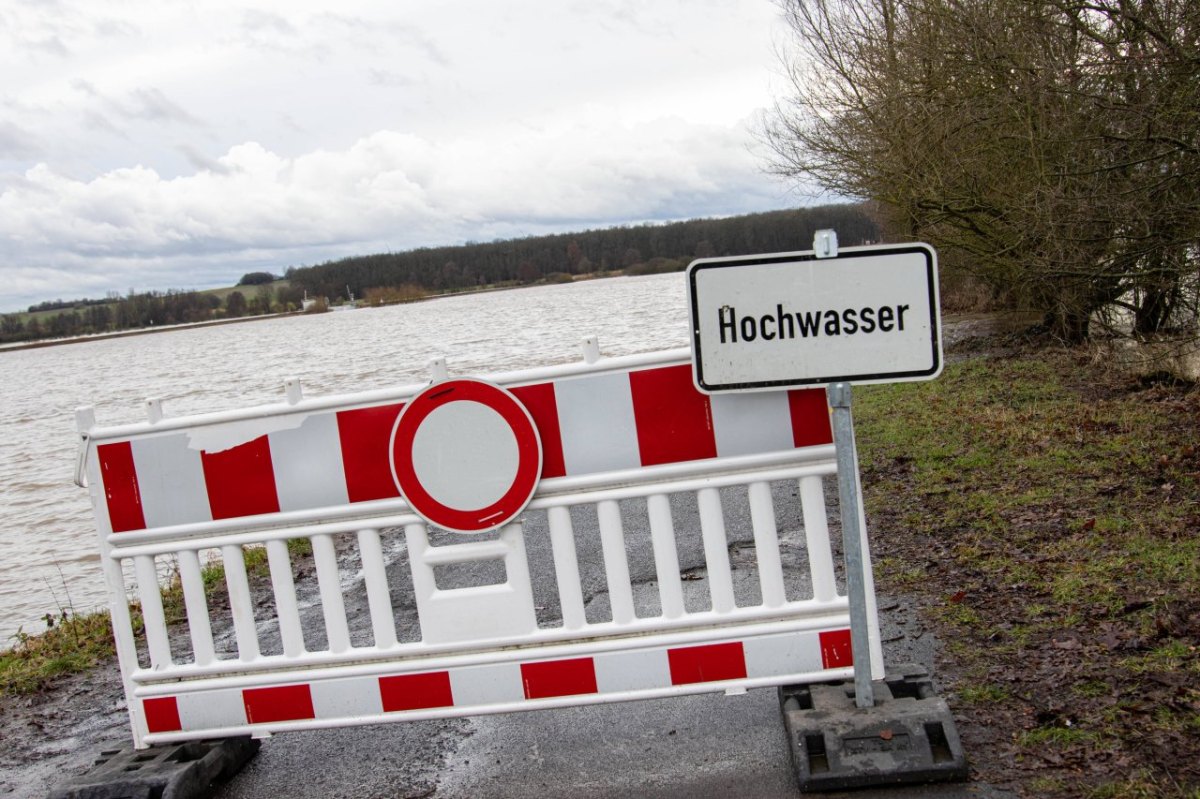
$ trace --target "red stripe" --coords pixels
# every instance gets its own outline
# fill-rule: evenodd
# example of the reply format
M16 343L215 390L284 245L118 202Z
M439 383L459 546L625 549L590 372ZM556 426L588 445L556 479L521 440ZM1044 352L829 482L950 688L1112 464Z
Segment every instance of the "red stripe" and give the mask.
M98 445L97 453L112 532L118 532L145 529L146 525L140 498L140 491L130 441Z
M399 491L392 476L389 457L390 437L397 418L403 407L403 403L338 412L337 418L348 497L351 502L357 502L398 497Z
M823 668L829 669L853 666L853 659L851 639L851 633L849 629L821 632L819 638Z
M594 662L592 658L579 658L521 664L522 679L526 698L533 699L598 693Z
M379 682L383 711L390 712L453 706L453 699L449 671L381 677Z
M153 698L143 700L143 706L148 732L153 733L173 732L182 730L176 697L170 696L169 697Z
M308 684L295 685L242 690L246 713L247 723L254 724L310 719L315 718L310 688Z
M829 409L825 389L797 389L788 392L788 398L794 444L796 448L829 444L833 441Z
M668 656L672 685L678 685L746 678L747 673L742 642L732 642L683 648L669 649Z
M560 477L566 474L556 399L553 383L544 383L508 389L526 407L538 431L543 453L542 479Z
M280 512L268 437L264 435L247 443L219 452L201 452L201 458L210 508L214 520Z
M696 390L693 380L691 363L676 366L630 372L629 376L642 465L647 466L712 458L717 456L710 399Z

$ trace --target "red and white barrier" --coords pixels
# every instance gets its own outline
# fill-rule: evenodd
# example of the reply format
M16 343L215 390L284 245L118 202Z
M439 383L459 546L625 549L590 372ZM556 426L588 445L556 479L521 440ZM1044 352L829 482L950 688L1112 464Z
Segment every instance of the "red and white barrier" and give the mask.
M204 737L509 711L838 679L851 674L848 603L836 586L824 494L825 479L837 473L823 390L705 396L693 387L689 351L682 350L489 376L535 426L542 473L527 507L497 534L456 536L448 545L401 495L396 459L439 454L412 431L423 416L400 417L417 395L436 398L444 373L432 385L311 399L290 384L286 403L176 419L155 414L144 424L99 429L88 410L80 413L91 492L136 746ZM732 567L725 491L741 496L753 536L753 564ZM188 641L183 645L168 634L159 581L165 565L177 573L187 613ZM466 587L440 584L439 570L501 560L500 582ZM265 547L273 607L256 604L244 554L247 547ZM203 563L215 555L223 564L230 611L217 615L205 594ZM310 541L317 585L298 592L287 540ZM680 534L698 535L704 561L703 580L685 580L680 571ZM628 547L632 534L648 536L654 581L632 579ZM586 603L582 574L602 571L607 603L599 617ZM780 551L783 536L805 551L802 597ZM601 563L582 562L577 552L583 530L594 531ZM141 661L126 590L135 582L145 654ZM553 577L535 577L528 567L535 544L553 564ZM871 604L871 669L882 677L878 629ZM777 495L796 495L801 508L794 517L780 517ZM540 618L534 593L556 601L554 618ZM363 609L370 632L347 617L348 598ZM752 601L735 582L748 573L755 581ZM318 612L319 636L304 619L306 606ZM782 480L792 484L789 492L772 491ZM580 512L592 521L577 530Z
M200 733L210 737L236 734L256 725L270 725L276 731L374 722L385 715L390 719L415 720L451 716L474 715L637 699L669 691L675 695L778 684L780 677L808 676L811 681L828 679L830 672L852 666L849 629L818 632L804 631L673 646L624 648L591 655L526 660L515 658L471 665L456 665L434 671L398 671L374 669L367 673L330 675L311 681L232 688L203 688L193 691L186 682L141 699L147 730L160 741L183 740Z
M106 502L114 533L397 498L401 495L390 470L389 439L406 399L350 409L280 415L256 428L241 421L132 437L96 446ZM544 449L542 479L587 475L659 465L772 452L832 443L823 390L813 389L761 394L706 396L695 389L688 363L508 386L534 419Z

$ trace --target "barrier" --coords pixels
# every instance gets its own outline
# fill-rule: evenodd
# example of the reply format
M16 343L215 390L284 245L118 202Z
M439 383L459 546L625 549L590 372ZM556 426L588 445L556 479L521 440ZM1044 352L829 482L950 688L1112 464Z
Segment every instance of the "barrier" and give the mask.
M98 428L90 408L77 413L83 443L78 478L90 487L135 747L216 737L543 708L828 681L852 674L848 602L837 590L824 491L837 469L824 390L705 396L694 388L688 349L602 360L592 342L582 363L489 376L524 407L539 439L541 479L520 514L496 532L464 535L433 527L399 495L396 461L413 457L414 433L396 434L402 412L427 385L309 399L289 380L284 402L252 409L168 419L152 400L147 423ZM223 563L231 632L224 634L205 593L203 558ZM169 631L159 585L165 570L177 572L187 619L187 636ZM271 599L256 606L245 560L248 550L265 548ZM310 541L317 586L296 582L288 540ZM734 570L727 527L751 527L754 556ZM871 673L882 679L883 665L872 589L868 585ZM703 571L682 572L680 540L699 539ZM803 581L783 561L806 559ZM141 618L136 635L130 589ZM437 365L435 385L446 379L444 365Z

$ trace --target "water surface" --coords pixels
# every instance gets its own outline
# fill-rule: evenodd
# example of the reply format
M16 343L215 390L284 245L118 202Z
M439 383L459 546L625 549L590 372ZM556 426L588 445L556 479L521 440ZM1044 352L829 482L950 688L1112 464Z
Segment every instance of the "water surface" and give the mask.
M586 336L597 335L604 355L618 355L687 346L687 318L683 275L677 274L609 279L442 298L415 304L188 329L29 350L0 352L4 378L0 383L0 560L0 637L42 629L41 617L67 607L83 612L107 603L88 491L72 484L76 453L75 408L94 404L99 426L144 420L143 400L159 396L167 416L237 408L281 400L285 378L300 377L307 397L404 385L427 378L429 361L446 357L451 375L480 375L579 360L579 344Z

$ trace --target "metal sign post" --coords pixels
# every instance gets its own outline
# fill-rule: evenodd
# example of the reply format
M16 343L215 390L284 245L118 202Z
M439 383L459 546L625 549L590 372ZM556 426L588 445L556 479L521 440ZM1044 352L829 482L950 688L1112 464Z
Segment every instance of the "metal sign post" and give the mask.
M872 623L875 613L851 406L851 384L889 383L934 379L943 368L935 251L924 244L839 249L834 230L816 233L812 251L697 260L688 267L688 294L692 333L693 375L697 389L706 394L773 391L796 386L825 386L835 447L854 681L852 693L845 685L785 686L779 694L801 791L838 790L876 785L966 779L967 765L948 706L935 693L927 673L917 666L884 675L879 651L872 652Z
M839 504L847 579L847 587L850 613L856 704L860 708L874 707L874 691L871 678L869 648L868 614L866 591L866 568L858 510L860 499L858 467L851 406L851 386L845 382L828 386L827 393L832 413L832 425L838 468Z
M857 510L861 501L856 447L851 407L852 391L849 383L839 382L827 386L827 395L832 414L832 428L838 465L839 506L847 580L847 587L851 624L851 640L854 664L855 703L858 708L874 707L874 692L871 676L869 648L868 611L866 593L866 562L863 551L860 518ZM814 241L814 254L817 259L836 258L838 249L836 233L831 230L817 232Z
M840 382L827 386L827 395L832 414L832 428L838 464L839 507L847 578L847 589L850 612L856 707L863 708L874 707L874 693L870 670L868 612L866 592L866 562L864 556L859 513L860 493L857 456L851 407L852 391L849 383ZM814 239L814 254L817 259L836 258L838 249L836 233L831 230L818 231Z

